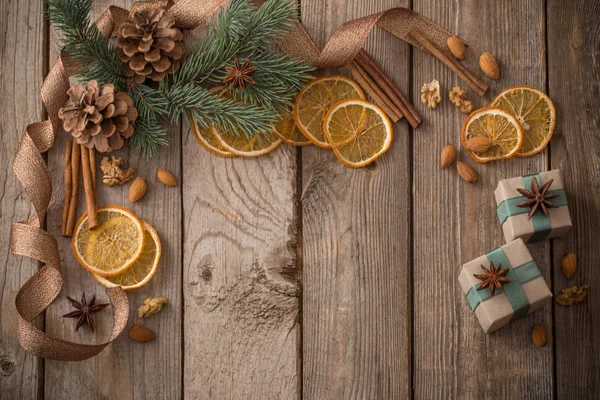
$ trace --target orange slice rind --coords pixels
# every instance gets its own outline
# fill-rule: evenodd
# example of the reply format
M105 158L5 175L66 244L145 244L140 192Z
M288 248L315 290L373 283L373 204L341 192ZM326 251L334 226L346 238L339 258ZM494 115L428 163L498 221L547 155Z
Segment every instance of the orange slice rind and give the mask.
M120 274L132 265L141 256L144 240L144 230L141 220L129 210L122 207L112 205L97 209L98 226L93 230L89 229L87 213L81 217L74 228L72 239L72 250L79 264L90 272L103 276L111 276Z
M491 148L487 152L476 153L470 150L466 150L469 156L476 162L483 163L494 160L510 158L516 155L523 143L523 129L515 116L499 108L487 107L475 111L466 118L461 129L461 139L464 148L466 141L475 137L483 137L491 140L492 144Z
M515 116L522 126L524 138L522 147L515 155L519 157L527 157L541 152L548 144L553 134L556 122L556 111L552 100L543 92L535 88L527 86L516 86L505 90L495 97L491 104L492 107L497 107L507 111Z
M277 148L282 142L282 141L275 133L271 132L263 134L254 134L251 139L248 139L243 132L234 133L232 130L220 131L211 126L212 132L226 150L235 155L243 157L256 157L268 154Z
M300 92L296 99L294 107L294 119L297 127L304 136L317 146L325 148L332 148L331 144L327 141L323 128L323 124L326 114L334 104L340 101L352 98L366 99L364 93L360 86L352 80L342 75L334 75L332 76L322 77L309 82L305 89Z
M312 144L312 142L306 138L298 128L293 118L293 115L290 115L283 118L273 127L273 132L286 143L295 146L304 146Z
M111 287L120 286L125 290L130 290L142 287L152 279L157 269L162 253L162 247L160 239L155 229L145 221L142 221L144 229L144 242L143 249L139 258L128 268L123 272L117 275L104 277L97 274L92 274L95 279L105 287Z
M192 128L194 135L200 144L208 151L218 156L226 158L236 157L236 155L232 153L222 146L220 142L213 133L210 128L203 128L199 126L190 117L190 124Z
M390 148L393 137L393 128L392 123L383 110L378 106L362 99L348 99L335 103L326 115L323 125L323 130L328 141L331 145L336 156L340 162L349 167L358 168L366 166L382 155Z

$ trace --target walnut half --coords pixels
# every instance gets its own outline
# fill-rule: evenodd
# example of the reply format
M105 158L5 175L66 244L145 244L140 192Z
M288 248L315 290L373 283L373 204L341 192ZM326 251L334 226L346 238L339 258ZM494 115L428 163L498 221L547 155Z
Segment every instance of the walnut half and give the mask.
M462 112L466 114L470 114L473 110L473 104L466 99L466 95L465 90L458 86L454 86L449 93L449 98L452 103Z
M113 155L112 159L107 158L109 157L104 157L101 162L100 168L104 175L102 180L105 185L110 186L121 185L132 179L135 172L135 168L131 167L123 171L120 167L122 163L122 158L115 158Z
M138 314L139 318L147 318L154 314L159 312L162 309L163 305L167 304L167 299L164 297L156 297L154 298L147 298L142 306L140 306L138 310Z
M432 109L436 108L437 104L439 104L441 100L440 91L440 86L438 81L435 79L429 83L425 83L422 87L421 92L422 93L421 98L422 102L428 107Z

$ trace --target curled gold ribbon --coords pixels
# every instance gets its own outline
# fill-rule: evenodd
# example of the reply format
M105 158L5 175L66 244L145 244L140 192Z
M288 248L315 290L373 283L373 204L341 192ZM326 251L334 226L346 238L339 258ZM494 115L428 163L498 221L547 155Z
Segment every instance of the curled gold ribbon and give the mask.
M124 329L128 319L129 307L125 292L119 287L105 289L112 306L114 322L112 332L108 342L95 345L78 344L51 337L33 326L30 322L51 304L61 291L63 282L57 240L40 226L46 215L52 192L52 183L49 171L41 155L51 148L61 124L58 113L66 99L69 86L68 76L77 74L78 64L64 56L59 56L53 65L41 88L41 97L48 114L48 120L28 125L22 139L13 162L13 169L35 208L36 215L25 221L12 224L11 247L13 254L31 258L44 263L43 267L21 287L16 297L18 340L23 349L39 357L65 361L79 361L95 356L116 338ZM340 67L349 63L358 53L371 30L377 25L412 45L419 46L410 38L410 33L417 31L440 49L445 49L446 40L451 34L414 11L404 8L395 8L347 22L339 27L321 52L301 24L297 23L280 44L282 50L295 57L319 68ZM175 18L176 26L185 29L195 29L229 0L181 0L170 7L169 11ZM108 38L127 17L129 11L112 5L96 21L97 28ZM167 0L152 0L135 2L131 10L143 8L164 6ZM266 0L257 0L253 3L260 7Z

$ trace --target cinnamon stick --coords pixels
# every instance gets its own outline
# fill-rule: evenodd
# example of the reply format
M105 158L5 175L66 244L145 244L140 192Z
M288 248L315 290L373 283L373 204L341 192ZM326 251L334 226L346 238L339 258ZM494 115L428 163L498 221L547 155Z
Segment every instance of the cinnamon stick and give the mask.
M93 188L89 150L83 145L81 145L81 155L82 173L84 186L84 190L87 210L89 229L94 229L98 225L96 209L96 203Z
M77 208L79 177L80 155L80 147L77 143L73 143L71 153L71 165L72 187L71 196L69 204L69 211L67 221L67 227L65 232L65 236L71 236L74 228Z
M459 62L455 63L457 64L458 68L462 70L464 74L468 76L471 80L485 92L487 91L489 87L484 82L480 80L471 72Z
M484 95L486 90L482 88L486 85L473 75L471 73L465 74L466 67L462 67L452 58L448 56L422 35L418 32L414 31L409 34L424 48L424 49L443 63L455 73L473 90L480 96Z
M61 232L62 236L67 236L67 226L70 204L72 189L72 173L71 164L72 142L71 140L67 140L65 148L64 171L64 202L62 218Z
M382 70L368 54L364 49L361 49L359 53L355 59L358 63L376 83L404 116L413 128L418 127L422 121L422 118L402 93L385 74Z
M396 107L378 87L369 76L356 61L352 61L348 67L354 78L363 89L372 97L376 104L380 106L390 119L394 122L400 121L401 116L400 112Z
M97 205L97 179L96 158L96 152L95 148L90 148L89 151L90 166L92 177L92 184L95 201Z

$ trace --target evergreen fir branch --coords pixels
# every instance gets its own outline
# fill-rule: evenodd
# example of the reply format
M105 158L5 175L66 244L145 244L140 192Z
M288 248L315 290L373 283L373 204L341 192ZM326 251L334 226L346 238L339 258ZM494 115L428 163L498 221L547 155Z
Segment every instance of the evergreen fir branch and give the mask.
M46 0L48 20L63 34L63 45L68 56L82 63L79 76L83 80L88 81L94 79L101 84L110 83L123 90L125 81L121 62L111 42L107 40L91 21L89 16L92 6L93 0Z
M160 90L144 84L140 84L135 86L129 93L134 103L139 115L146 120L153 118L164 118L168 116L168 102Z
M139 116L135 123L133 136L129 140L129 144L133 146L144 158L150 158L155 155L159 148L162 147L168 146L167 132L164 126L157 120L151 117L148 119Z
M245 89L234 89L229 85L230 90L237 100L257 105L281 112L289 108L298 92L303 89L310 77L309 73L313 68L299 62L295 59L283 53L263 52L252 60L252 66L257 69L252 76L256 83L251 85L247 85ZM215 73L213 79L217 82L221 82L228 75L224 69ZM240 54L241 59L246 60L245 53Z
M236 101L218 96L207 89L192 82L183 85L179 85L170 89L165 95L168 100L171 118L175 121L187 115L192 115L199 125L205 128L212 126L223 129L241 133L249 138L270 132L272 126L279 118L278 113L257 106Z
M258 49L263 49L283 37L291 28L297 14L297 5L288 0L268 0L251 15L250 21L246 29L246 34L238 39L238 40Z

